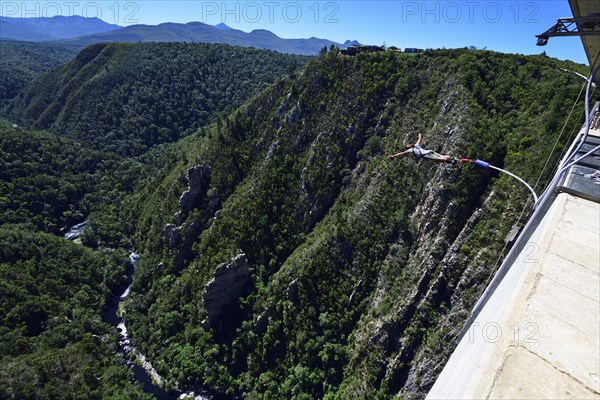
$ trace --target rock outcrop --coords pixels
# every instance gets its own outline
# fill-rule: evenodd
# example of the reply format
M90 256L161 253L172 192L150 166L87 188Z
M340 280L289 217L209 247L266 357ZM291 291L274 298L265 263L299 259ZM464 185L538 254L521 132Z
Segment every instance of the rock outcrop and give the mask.
M219 265L215 271L213 277L206 286L203 302L206 309L210 326L214 328L220 326L220 318L227 307L231 305L248 291L251 279L246 256L243 252L233 258L230 262Z
M181 209L174 214L174 224L166 224L163 229L163 237L169 250L176 250L176 256L174 266L176 270L180 270L193 255L192 248L204 226L202 220L197 219L192 221L186 221L188 216L191 211L202 206L206 206L207 201L210 208L218 209L220 205L219 193L215 187L209 192L209 186L211 182L211 169L207 162L188 169L186 175L189 186L187 190L180 195L179 204Z
M287 297L289 301L291 301L296 304L299 302L298 283L298 279L295 279L288 285L287 290Z
M208 187L211 181L211 170L209 165L205 163L188 169L187 174L187 179L189 183L189 189L182 194L179 200L179 204L182 212L185 215L198 206L198 202L204 197L208 189Z
M272 314L272 308L270 307L263 311L257 319L254 325L254 332L259 335L263 335L267 330L269 320Z
M172 224L166 224L163 230L163 235L169 249L171 250L175 248L181 241L181 237L180 233L181 231L181 227L178 227Z

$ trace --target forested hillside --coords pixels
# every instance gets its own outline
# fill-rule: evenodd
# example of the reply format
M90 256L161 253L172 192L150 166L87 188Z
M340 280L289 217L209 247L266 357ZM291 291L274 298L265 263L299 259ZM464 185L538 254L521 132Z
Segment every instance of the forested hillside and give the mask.
M67 136L45 131L36 131L13 126L6 121L0 121L0 215L0 224L17 224L31 229L63 235L67 228L88 219L93 229L88 229L85 236L86 244L93 247L100 245L124 246L129 243L127 232L132 232L129 214L132 210L126 206L129 197L147 181L159 174L161 169L171 163L170 152L167 148L160 148L135 158L125 157L115 153L96 150Z
M489 170L386 157L423 135L423 146L445 154L482 159L520 175L540 192L552 171L541 169L547 159L554 166L567 139L564 135L553 153L552 148L581 87L581 79L558 68L583 71L581 66L540 56L522 56L470 50L442 50L413 55L387 52L346 57L335 48L312 59L226 45L137 43L90 45L74 59L42 75L16 97L9 112L25 129L3 122L0 127L0 251L2 318L0 329L0 398L146 398L115 354L116 332L101 319L101 310L125 279L126 250L133 248L141 255L130 294L120 305L133 343L162 377L165 388L205 388L227 398L262 399L318 399L423 398L451 352L457 334L497 266L509 233L531 206L530 195L518 182ZM90 220L79 246L52 235L84 219ZM565 130L572 133L581 122L573 117Z
M0 59L0 110L23 89L39 74L64 62L74 57L81 48L80 46L61 45L57 44L37 43L23 42L0 40L0 53L2 56Z
M12 103L12 121L23 125L16 127L6 121L0 123L0 223L20 223L47 232L60 233L73 224L89 219L94 230L88 230L88 244L113 245L128 243L127 232L131 232L130 209L125 203L136 188L173 161L168 146L146 151L156 144L173 141L199 127L219 118L278 78L309 60L305 57L220 45L169 43L96 45L83 51L73 60L41 76ZM28 49L51 52L57 49L34 44L1 42L15 56L25 60ZM47 66L45 59L35 52L27 62L40 68ZM27 106L26 115L39 114L37 124L24 117L19 104ZM32 130L35 126L50 127L50 131Z
M334 50L261 93L225 119L181 141L175 167L136 196L139 214L134 241L143 254L131 295L126 302L127 319L136 343L166 380L181 386L205 385L216 392L247 399L362 398L424 397L453 348L453 341L496 267L509 231L515 226L522 210L531 207L529 193L518 182L472 165L454 166L385 158L423 134L423 144L444 154L483 159L520 175L529 182L545 182L552 171L540 171L548 156L552 166L559 157L551 149L581 86L580 80L557 69L567 64L541 56L520 56L468 50L437 51L415 56L389 52L345 57ZM571 132L579 123L575 117L567 128Z
M127 155L140 155L156 144L176 141L208 123L213 122L231 112L245 100L277 79L308 61L307 57L282 54L254 49L196 43L119 43L92 45L80 52L75 59L39 77L11 103L9 111L13 120L31 127L46 129L66 134L95 148Z
M98 174L102 164L114 164L116 157L90 149L70 139L46 132L29 131L21 128L13 128L9 123L0 123L0 149L3 156L0 160L0 223L26 224L36 229L60 234L61 229L82 221L90 212L82 201L85 194L91 192L100 192Z
M102 321L102 311L115 289L123 284L127 258L121 251L98 253L50 234L35 232L12 225L2 225L0 229L0 272L2 277L0 291L0 398L37 399L101 399L112 398L149 399L139 387L131 382L128 369L122 365L115 351L116 331Z
M11 121L0 120L0 266L3 278L0 288L3 321L0 325L0 397L25 399L118 398L138 399L149 398L133 380L133 375L122 363L122 356L117 353L117 331L103 320L103 310L126 282L127 250L131 249L130 236L137 211L131 203L132 194L177 162L169 144L158 145L150 139L151 150L134 157L119 154L110 135L91 137L58 126L49 131L32 129L30 124L15 126L14 120L23 121L16 113ZM195 113L214 114L206 119L216 118L236 103L241 103L265 86L307 59L268 52L228 48L193 45L154 44L138 46L159 54L162 48L170 57L161 60L157 74L162 86L169 86L169 91L128 80L128 74L119 82L111 82L113 91L119 91L125 84L145 89L130 96L130 103L146 111L138 102L147 100L148 90L155 90L147 129L164 114L174 115L181 124L202 126L207 120L184 120L187 115L173 105L195 100L191 92L197 89L211 95L193 109ZM69 227L85 220L90 221L80 238L82 244L69 243L61 237ZM51 82L48 77L67 67L61 66L39 81L42 86L48 83L62 90L62 85L73 80L82 85L82 72L76 69L74 79L62 75L59 82ZM97 77L85 86L90 96L103 94L105 82ZM126 45L110 45L131 62L126 53L133 52L133 59L141 54L136 44ZM181 59L177 54L193 56L198 65L181 70L176 68ZM231 57L231 70L222 63L216 67L198 54L212 58ZM96 133L103 125L103 119L92 119L99 127L88 126ZM67 64L82 62L80 67L89 72L89 67L81 57ZM35 53L30 62L41 68L40 59ZM124 146L135 141L126 135L122 139ZM202 67L204 81L194 80ZM57 93L45 92L44 96L56 100ZM108 117L117 108L100 110ZM172 81L179 82L177 88L170 87ZM188 82L193 82L199 86L193 89ZM127 64L126 68L136 69L134 64ZM239 57L245 65L236 64Z

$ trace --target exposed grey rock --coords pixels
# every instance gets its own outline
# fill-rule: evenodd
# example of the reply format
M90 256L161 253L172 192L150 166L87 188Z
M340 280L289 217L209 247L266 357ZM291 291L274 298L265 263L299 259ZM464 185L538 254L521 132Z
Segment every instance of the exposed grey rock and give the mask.
M166 225L164 231L164 236L167 241L169 249L177 248L177 251L174 263L174 270L180 271L193 256L192 246L198 239L198 237L203 228L203 222L199 219L191 220L186 222L189 212L204 203L211 180L211 170L208 164L205 163L188 169L186 175L189 185L188 190L183 193L179 199L179 203L181 210L174 214L174 218L175 226L171 224ZM221 207L217 189L213 189L210 194L209 207Z
M272 310L273 309L269 308L264 311L261 314L257 319L254 325L254 332L257 334L261 335L265 333L268 325L269 319L272 313Z
M182 212L181 210L174 214L174 217L175 225L180 226L185 221L185 217Z
M250 281L250 274L247 263L247 259L244 253L241 253L236 256L228 263L221 264L216 269L213 277L206 286L203 302L206 309L210 326L215 327L219 326L219 320L226 306L230 305L242 296L247 293Z
M182 194L179 200L180 207L183 214L187 214L198 205L199 200L205 195L211 180L211 171L209 165L205 163L188 169L187 174L187 179L189 183L189 189Z
M522 226L521 224L515 223L509 232L506 236L504 240L505 243L512 243L516 238Z
M288 115L286 119L286 123L288 126L292 124L301 113L303 110L299 101L296 105Z
M209 198L209 207L213 209L217 210L219 209L221 205L219 193L217 189L213 188L210 193Z
M265 158L265 162L266 161L270 159L273 152L276 148L279 142L280 141L276 140L270 145L269 149Z
M298 281L299 280L295 279L288 285L287 290L287 294L288 300L297 303L299 302L298 287Z
M181 228L176 226L172 224L166 224L163 230L163 235L169 249L175 248L180 243L181 239Z
M286 107L286 103L285 100L282 100L279 105L278 109L277 109L276 113L279 118L282 118L285 114Z

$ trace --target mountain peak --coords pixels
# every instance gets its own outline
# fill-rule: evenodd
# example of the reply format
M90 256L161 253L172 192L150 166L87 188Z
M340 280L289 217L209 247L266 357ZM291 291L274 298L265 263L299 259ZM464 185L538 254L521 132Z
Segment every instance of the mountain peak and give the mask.
M15 18L7 17L2 17L2 23L0 27L0 36L4 39L9 39L25 41L37 41L60 40L85 35L90 35L117 30L123 27L114 24L110 24L96 17L88 18L76 15L70 16L57 15L52 17Z
M264 29L255 29L250 32L250 35L263 35L271 37L275 37L278 38L278 36L272 32L268 30Z
M215 28L223 30L233 30L233 28L229 27L229 26L222 22L214 26Z
M248 33L230 27L223 22L216 25L211 25L197 21L182 23L167 22L156 25L137 24L124 27L108 24L98 18L85 18L80 16L66 17L59 16L49 20L38 23L14 18L5 18L0 28L0 36L4 39L31 41L44 41L61 40L63 44L82 46L103 42L192 42L225 43L233 45L266 49L292 54L315 55L325 46L329 48L332 44L341 48L349 47L347 43L341 44L325 39L319 39L313 36L309 39L285 39L266 29L255 29Z

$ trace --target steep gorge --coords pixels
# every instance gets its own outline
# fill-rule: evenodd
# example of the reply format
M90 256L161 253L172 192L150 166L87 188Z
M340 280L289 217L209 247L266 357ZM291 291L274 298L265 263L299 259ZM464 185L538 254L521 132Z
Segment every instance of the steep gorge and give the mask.
M543 57L528 57L455 49L414 56L386 53L344 57L333 51L270 87L223 121L186 138L180 146L180 160L162 181L139 195L140 218L135 239L145 254L128 306L132 335L162 375L181 386L203 384L216 392L246 398L323 398L424 397L452 349L454 340L502 254L506 236L528 205L528 192L510 180L466 164L459 173L451 166L384 158L422 134L425 145L442 153L484 159L513 171L532 183L538 177L539 169L550 152L559 127L573 103L581 83L555 69L561 62ZM177 211L179 195L185 190L184 175L189 168L206 163L211 171L210 193L218 193L220 206L216 214L207 197L188 216L184 224L200 226L186 237L191 249L169 247L162 232ZM227 305L219 324L208 323L203 298L216 267L244 252L252 286ZM183 250L187 253L184 262L175 262Z
M423 398L454 347L453 342L503 254L503 249L530 206L529 193L512 179L468 164L462 167L386 157L423 135L423 145L442 153L483 159L543 185L552 171L540 169L547 158L553 166L566 139L551 149L582 84L576 76L559 71L559 66L581 71L584 67L539 56L521 56L463 49L401 54L391 51L347 57L334 48L312 60L217 44L98 44L82 51L77 58L40 77L14 100L10 109L17 121L52 132L35 132L1 121L2 147L8 156L0 159L0 223L7 239L13 230L27 237L37 230L59 233L64 225L89 219L82 243L92 247L122 247L108 258L69 243L65 248L96 259L93 278L66 275L51 282L58 295L74 295L61 287L106 282L94 303L82 293L72 296L77 308L76 316L44 296L31 295L31 304L14 303L14 309L48 307L57 326L40 326L30 338L17 318L11 331L2 331L2 346L9 346L13 337L26 336L28 345L1 359L0 380L9 381L12 395L54 393L43 385L51 381L71 392L74 381L94 399L112 391L134 398L145 398L138 386L126 384L127 372L110 353L116 336L98 317L124 268L115 261L133 246L141 256L129 297L122 304L131 340L161 376L166 389L207 387L220 397L254 399ZM80 340L83 349L103 348L99 362L82 361L83 379L47 376L45 366L69 362L54 347ZM36 349L45 352L39 363L40 379L23 383L18 372ZM24 239L1 262L8 272L20 267L12 255L29 249ZM8 289L17 292L36 288L12 271ZM74 260L60 258L60 270L72 271ZM43 249L38 258L54 257L54 245ZM574 117L565 129L572 132L579 123ZM81 326L74 340L71 319ZM48 244L60 239L42 234Z

